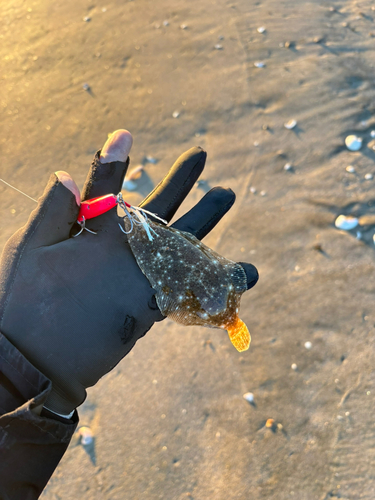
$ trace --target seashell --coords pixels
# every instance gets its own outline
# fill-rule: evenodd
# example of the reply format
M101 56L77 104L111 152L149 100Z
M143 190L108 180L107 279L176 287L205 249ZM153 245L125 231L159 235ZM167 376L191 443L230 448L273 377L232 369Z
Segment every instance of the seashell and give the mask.
M222 50L223 48L223 46L221 44L217 44L213 47L217 50Z
M350 165L346 167L346 171L349 173L355 173L355 168L351 165Z
M179 28L184 30L188 28L188 25L184 24L182 24L179 26L181 27Z
M250 189L250 191L252 194L256 194L257 190L254 186L251 186Z
M348 135L345 140L345 144L348 150L353 151L358 151L362 146L362 138L359 137L354 135Z
M266 197L267 192L263 190L260 192L260 196L264 197L265 195Z
M366 181L367 180L372 180L373 178L373 174L371 173L366 173L364 177Z
M136 180L141 178L142 174L142 173L144 169L142 165L139 165L132 170L126 175L125 180Z
M91 18L87 16L83 18L84 23L85 22L87 22L91 21Z
M146 162L153 164L157 164L158 162L159 161L155 158L151 156L146 156L145 158Z
M174 111L172 115L174 119L175 118L178 118L180 116L180 112L178 111Z
M163 22L163 26L167 27L168 25L169 27L169 21L168 20L164 20Z
M93 435L92 431L89 427L83 426L78 431L78 433L80 437L80 442L83 446L87 446L93 443Z
M243 394L243 398L250 403L253 403L254 401L254 394L250 392Z
M265 32L266 30L266 28L262 26L257 28L258 33L262 33L261 34Z
M305 342L304 347L309 350L310 349L312 348L312 343L310 341L306 341L308 342Z
M130 191L134 191L137 189L137 185L134 181L130 180L124 180L122 187L123 190Z
M264 62L260 61L258 62L254 62L254 66L258 68L263 68L267 65Z
M268 420L267 418L266 425L265 423L266 428L270 428L272 429L274 427L275 423L274 419L270 418Z
M241 296L247 288L247 278L242 266L221 256L206 246L191 234L148 220L149 230L152 235L151 240L143 226L133 225L127 217L124 221L129 245L140 268L154 290L157 304L163 315L180 324L208 326L227 330L232 343L238 351L248 350L250 343L250 335L248 329L238 316Z
M298 368L296 363L294 363L291 365L291 369L295 371L298 369L296 368Z
M287 171L291 171L293 167L292 166L290 163L286 163L284 166L284 170Z
M289 120L288 122L284 123L284 127L289 130L294 129L296 127L297 123L298 122L294 119Z
M335 226L339 229L340 229L348 231L355 228L359 223L358 219L356 217L350 216L340 215L336 218L335 222Z

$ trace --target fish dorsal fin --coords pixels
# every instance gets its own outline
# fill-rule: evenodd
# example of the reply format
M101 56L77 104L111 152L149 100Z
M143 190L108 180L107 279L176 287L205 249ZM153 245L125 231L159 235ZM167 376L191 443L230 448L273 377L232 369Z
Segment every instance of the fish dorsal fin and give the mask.
M234 323L226 327L230 339L235 348L240 352L244 351L248 349L250 345L251 337L247 327L241 319L237 317Z

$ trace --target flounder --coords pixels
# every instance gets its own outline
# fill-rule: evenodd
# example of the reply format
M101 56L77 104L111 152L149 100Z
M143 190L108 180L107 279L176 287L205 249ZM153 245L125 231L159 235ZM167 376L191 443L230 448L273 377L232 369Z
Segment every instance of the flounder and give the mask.
M191 234L148 220L147 221L150 231L148 235L142 225L132 224L124 217L125 227L129 244L137 263L155 291L157 304L162 314L181 324L188 325L199 325L227 330L231 341L238 351L243 351L249 348L251 337L245 324L238 316L241 295L247 290L247 278L242 266L217 254Z

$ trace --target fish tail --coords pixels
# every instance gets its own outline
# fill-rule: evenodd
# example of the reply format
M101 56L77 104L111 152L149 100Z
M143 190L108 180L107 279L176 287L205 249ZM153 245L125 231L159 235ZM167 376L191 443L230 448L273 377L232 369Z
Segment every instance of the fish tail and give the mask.
M233 324L226 327L231 341L235 348L240 352L244 351L248 349L250 345L251 337L247 327L243 321L238 317Z

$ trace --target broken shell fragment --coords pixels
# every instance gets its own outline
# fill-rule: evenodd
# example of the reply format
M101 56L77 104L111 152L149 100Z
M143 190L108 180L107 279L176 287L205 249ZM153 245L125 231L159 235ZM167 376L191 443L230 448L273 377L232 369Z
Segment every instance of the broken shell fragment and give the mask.
M78 433L80 437L80 442L83 446L87 446L91 444L93 441L93 435L92 431L89 427L83 426L78 431Z
M362 138L359 137L354 135L348 135L345 140L345 144L348 150L353 151L358 151L362 146Z
M348 231L355 228L358 224L359 222L357 218L352 216L339 215L335 221L335 226L339 229L345 230Z
M289 130L291 130L295 128L297 124L297 121L294 119L289 120L288 122L284 123L284 127Z
M275 424L275 423L274 419L270 418L268 420L267 418L266 425L265 423L266 428L273 428Z

